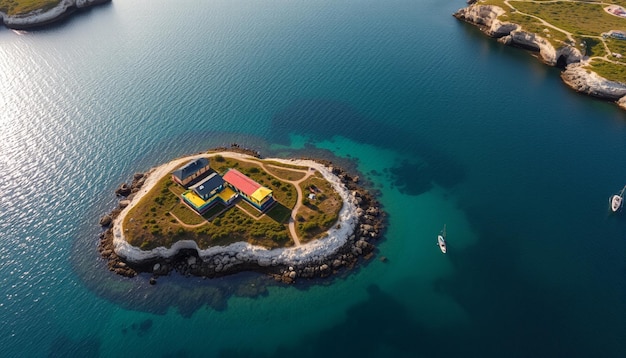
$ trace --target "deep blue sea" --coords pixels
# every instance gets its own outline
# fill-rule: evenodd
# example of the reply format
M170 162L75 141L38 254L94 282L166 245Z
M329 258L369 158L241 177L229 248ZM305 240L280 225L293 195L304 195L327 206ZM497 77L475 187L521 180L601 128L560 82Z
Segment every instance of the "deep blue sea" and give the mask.
M0 357L626 357L626 213L609 215L608 198L626 185L626 114L614 105L579 95L562 85L558 69L546 67L523 50L505 47L450 15L466 3L462 0L344 0L288 1L213 0L209 1L115 0L50 27L33 31L0 31ZM281 287L254 273L208 281L171 275L150 286L146 275L127 280L110 273L96 251L99 217L117 205L113 190L133 175L173 158L236 142L261 151L264 156L308 155L332 158L357 172L378 196L389 216L388 229L375 258L331 280ZM449 253L442 255L436 245L436 234L447 224Z

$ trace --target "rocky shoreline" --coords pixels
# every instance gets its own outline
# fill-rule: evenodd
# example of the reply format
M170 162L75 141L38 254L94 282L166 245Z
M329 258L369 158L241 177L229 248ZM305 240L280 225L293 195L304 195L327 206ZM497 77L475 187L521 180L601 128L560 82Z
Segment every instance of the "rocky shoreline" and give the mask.
M126 248L116 248L115 229L116 220L124 208L128 206L142 187L152 172L134 174L131 184L122 183L115 192L120 199L118 206L110 213L101 218L100 225L107 229L100 235L98 250L107 263L109 269L122 276L133 277L142 272L151 274L150 283L154 284L159 276L169 275L174 271L184 276L196 276L210 278L224 276L244 271L253 271L268 275L281 282L291 284L299 278L313 278L326 277L345 269L353 268L360 258L370 259L374 255L375 247L374 242L382 236L385 230L386 216L379 203L370 192L360 187L358 175L354 177L327 161L314 161L319 165L325 167L345 190L344 207L340 213L340 220L336 228L338 238L324 238L296 248L274 250L276 255L268 255L270 251L260 248L252 248L247 243L239 243L207 250L199 250L195 244L190 242L176 242L171 249L163 250L164 254L148 255L143 259L124 257ZM225 150L260 157L259 153L233 144L230 148L219 148L211 151L221 151ZM328 240L326 245L332 248L330 252L321 251L321 240ZM309 250L314 244L320 247ZM312 161L312 159L298 159Z
M111 0L61 0L57 5L49 9L41 9L35 10L26 14L18 15L7 15L6 13L0 12L0 21L7 27L11 29L20 30L43 26L56 22L65 18L77 10L85 9L93 6L111 2Z
M471 0L468 7L462 8L452 15L458 19L477 26L482 32L493 38L497 38L499 42L508 45L522 48L538 53L538 57L541 61L550 66L562 66L566 68L560 75L566 85L578 92L605 100L616 102L622 109L626 109L626 84L608 80L583 67L585 59L579 50L573 46L565 45L557 49L543 37L537 34L524 31L520 25L514 23L501 21L497 18L507 12L500 7L493 5L480 5Z

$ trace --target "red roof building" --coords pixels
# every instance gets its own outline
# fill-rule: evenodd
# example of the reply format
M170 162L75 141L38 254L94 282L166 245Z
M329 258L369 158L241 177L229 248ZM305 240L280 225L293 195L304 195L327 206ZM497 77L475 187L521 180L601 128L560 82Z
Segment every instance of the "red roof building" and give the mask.
M253 196L251 195L262 186L253 180L242 173L235 169L231 169L222 177L225 181L239 190L239 191L248 196Z
M259 210L263 211L269 207L274 202L272 190L269 189L261 185L235 169L231 169L223 175L223 180L232 187L247 201L255 206Z

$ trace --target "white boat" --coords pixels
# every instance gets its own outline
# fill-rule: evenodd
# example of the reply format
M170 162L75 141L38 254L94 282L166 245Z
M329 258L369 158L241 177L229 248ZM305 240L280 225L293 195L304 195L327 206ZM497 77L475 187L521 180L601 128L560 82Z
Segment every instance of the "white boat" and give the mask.
M443 229L438 235L437 239L437 243L441 251L445 254L447 251L445 237L446 239L446 227L444 223L444 227Z
M621 209L621 208L623 204L624 192L626 189L626 185L620 192L619 194L616 194L612 196L611 195L610 202L612 212L616 212Z

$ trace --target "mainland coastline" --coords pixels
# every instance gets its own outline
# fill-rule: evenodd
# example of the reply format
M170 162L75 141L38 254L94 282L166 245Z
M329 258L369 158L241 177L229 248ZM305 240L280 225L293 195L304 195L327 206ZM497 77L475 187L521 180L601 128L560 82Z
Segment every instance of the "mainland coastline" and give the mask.
M100 224L107 229L100 235L99 246L100 255L107 260L109 269L122 276L133 277L142 272L151 274L150 283L155 284L157 278L175 271L184 276L219 277L243 271L252 271L270 275L279 282L292 283L298 278L326 277L344 268L352 268L361 256L369 260L374 254L374 241L383 235L386 216L371 193L359 186L359 178L351 175L327 162L310 159L296 159L260 158L259 153L243 149L235 145L230 148L221 148L173 160L143 173L134 174L131 185L122 184L119 188L124 188L119 205L110 213L102 217ZM237 242L224 246L213 246L202 249L194 240L183 240L175 242L169 247L160 246L147 251L132 245L127 241L123 224L127 215L142 198L151 191L159 180L187 161L199 158L215 158L216 156L246 160L259 160L307 167L323 176L340 196L342 203L337 220L322 238L294 246L269 249L244 242Z
M603 56L590 56L590 52L595 51L604 54L605 48L600 49L596 42L598 38L611 36L608 32L602 35L585 37L589 43L583 42L578 44L573 34L553 25L540 17L524 13L514 8L511 2L505 1L501 5L511 7L511 10L506 10L501 6L476 0L468 0L468 6L460 9L452 15L458 19L476 26L487 36L498 39L499 43L525 49L538 54L537 59L550 66L564 68L561 77L565 84L577 92L601 99L614 102L622 109L626 109L626 85L624 81L606 78L597 73L592 65L592 61L605 61L618 69L619 74L626 71L621 60L623 54L617 53L608 53ZM534 28L528 29L523 25L514 19L523 18L531 22ZM564 40L555 40L559 36L563 36ZM513 16L525 16L513 18Z
M456 18L477 26L482 32L504 44L522 48L538 53L538 58L547 65L552 66L564 67L561 77L565 84L577 92L616 103L621 109L626 109L626 80L604 77L589 66L591 57L586 55L575 42L572 34L553 25L539 17L533 16L543 23L543 33L535 29L529 29L514 20L504 22L511 13L524 14L513 7L509 1L495 4L484 0L467 0L468 6L460 9L452 15ZM51 0L35 6L28 3L0 1L0 22L10 29L21 30L44 26L64 19L75 11L110 2L112 0ZM609 53L604 56L592 56L596 59L603 58L615 64L623 64L621 59L626 53ZM567 39L555 47L555 41L550 41L550 30L561 31L567 35ZM626 16L626 10L620 6L610 5L616 8ZM497 5L505 5L512 8L508 11ZM616 56L617 60L608 60L609 56ZM621 31L616 32L621 35Z

